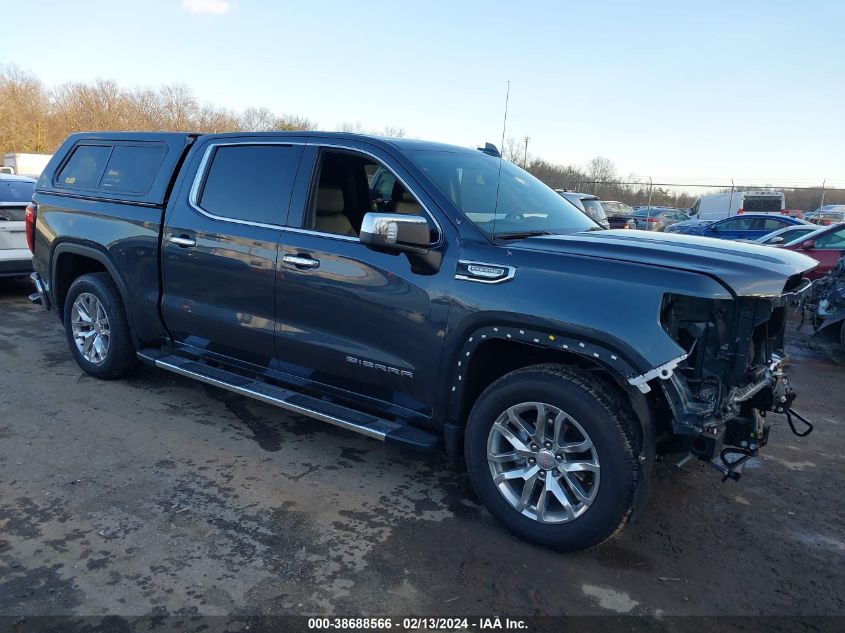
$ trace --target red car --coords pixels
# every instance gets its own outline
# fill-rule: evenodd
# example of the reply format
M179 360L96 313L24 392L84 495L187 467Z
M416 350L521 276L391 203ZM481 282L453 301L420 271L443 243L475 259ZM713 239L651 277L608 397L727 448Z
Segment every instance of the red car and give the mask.
M806 275L811 279L816 279L821 277L831 270L837 261L845 252L845 223L840 223L810 234L808 238L782 247L805 254L819 262L819 266Z

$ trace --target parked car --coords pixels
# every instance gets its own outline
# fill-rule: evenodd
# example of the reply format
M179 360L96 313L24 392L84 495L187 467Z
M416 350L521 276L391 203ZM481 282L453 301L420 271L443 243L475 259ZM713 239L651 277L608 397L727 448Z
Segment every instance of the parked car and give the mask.
M798 225L794 226L787 226L750 241L757 244L782 246L809 236L810 234L820 231L819 227L812 225Z
M632 207L624 203L617 201L601 200L600 203L605 212L610 228L616 229L623 228L621 229L629 228L629 221L633 216L634 211Z
M801 240L795 241L782 248L802 253L816 260L820 264L808 274L809 278L814 279L822 277L833 269L837 261L845 252L845 224L839 224L823 228L813 233Z
M676 224L672 232L690 235L698 235L720 239L733 240L743 239L749 241L762 237L776 230L789 226L806 225L806 222L785 216L775 215L757 215L743 214L714 222L702 224Z
M678 209L670 208L646 208L635 210L633 216L628 223L628 227L633 229L657 231L664 231L667 227L680 222L689 220L689 216Z
M607 229L611 228L608 218L599 198L595 195L568 191L564 190L554 190L561 196L573 204L584 213L603 228Z
M800 278L815 262L793 251L727 243L717 248L697 238L605 230L526 171L483 152L414 140L304 131L196 135L181 133L75 133L63 143L37 183L26 231L34 251L34 300L60 317L73 358L86 373L105 380L128 376L142 362L385 442L426 451L442 445L453 459L463 459L479 498L508 529L529 541L564 550L591 547L617 532L644 503L657 450L708 460L727 477L738 478L743 463L767 443L773 414L789 412L794 395L782 372L785 303L804 289ZM403 186L391 190L394 212L374 212L368 178L381 166Z
M839 258L831 270L822 277L814 281L810 292L805 293L801 301L802 323L809 322L816 333L832 335L845 348L845 256Z
M25 177L0 174L0 277L26 276L32 272L32 255L27 243L25 220L26 216L26 208L31 202L35 183L34 179Z
M845 222L845 205L825 205L825 206L807 213L805 218L812 223L822 226L828 226L840 223Z
M714 221L736 215L753 213L757 214L766 213L781 214L785 212L785 198L783 192L777 191L733 191L700 196L690 208L690 216L698 219Z
M693 227L703 227L712 224L712 221L693 219L688 219L683 221L677 222L666 227L663 232L668 233L685 233Z

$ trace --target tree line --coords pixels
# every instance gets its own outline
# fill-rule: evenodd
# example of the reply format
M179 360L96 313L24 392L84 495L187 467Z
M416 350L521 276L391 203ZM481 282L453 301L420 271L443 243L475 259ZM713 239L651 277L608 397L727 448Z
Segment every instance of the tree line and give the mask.
M48 87L36 77L13 66L0 66L0 152L52 153L69 134L79 131L125 130L130 131L189 131L203 133L254 131L314 130L318 125L307 117L275 113L266 107L250 107L240 112L200 102L187 86L180 84L166 85L157 89L145 88L126 89L109 80L67 83L57 87ZM502 149L503 157L521 166L551 187L591 193L605 199L619 200L633 206L644 205L650 201L653 206L690 207L697 196L679 188L653 187L633 176L621 177L610 159L598 156L584 166L553 164L539 157L526 156L522 145L509 138ZM812 209L817 207L821 196L821 189L786 189L787 208ZM338 123L337 131L381 134L387 136L405 136L405 129L388 125L379 130L367 129L359 123ZM825 203L845 203L845 190L830 190L825 193Z

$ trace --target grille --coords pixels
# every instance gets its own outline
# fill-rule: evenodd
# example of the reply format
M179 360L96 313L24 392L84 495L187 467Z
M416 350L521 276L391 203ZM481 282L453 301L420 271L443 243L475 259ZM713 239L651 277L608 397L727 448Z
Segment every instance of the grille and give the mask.
M782 202L781 198L767 197L752 198L746 197L743 202L743 213L779 213L782 208Z

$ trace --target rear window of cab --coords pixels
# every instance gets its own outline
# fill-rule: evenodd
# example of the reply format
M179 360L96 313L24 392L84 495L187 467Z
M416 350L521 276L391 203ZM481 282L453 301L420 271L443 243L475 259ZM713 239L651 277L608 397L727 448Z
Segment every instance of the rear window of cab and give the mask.
M80 143L74 147L69 158L60 169L53 185L58 187L101 192L107 194L143 195L151 190L166 153L166 147L159 143L106 144L92 143Z

